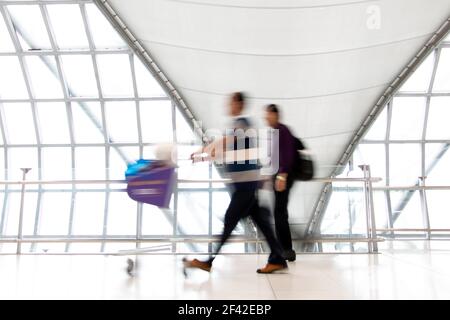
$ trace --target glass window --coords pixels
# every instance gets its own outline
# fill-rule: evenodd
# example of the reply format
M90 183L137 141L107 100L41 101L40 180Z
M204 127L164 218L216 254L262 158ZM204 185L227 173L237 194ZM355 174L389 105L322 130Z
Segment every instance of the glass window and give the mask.
M127 168L127 161L134 161L139 159L139 147L114 147L110 149L109 173L110 174L109 178L113 180L121 180L125 178L125 172ZM126 159L123 159L119 154L117 148L122 152Z
M430 227L436 229L450 229L450 210L448 207L448 197L450 197L450 190L426 190L427 203L429 215L430 223Z
M440 158L438 159L443 152L446 152L446 145L442 143L427 143L425 146L425 166L426 170L429 170L430 166L436 161L440 161Z
M144 102L140 102L140 114L142 134L143 143L167 142L169 143L173 142L172 113L171 101L146 101Z
M137 202L136 202L129 198L127 194L123 192L111 192L109 198L108 216L107 227L107 235L136 235Z
M63 93L60 82L58 76L55 58L51 56L26 56L25 60L28 67L30 79L31 84L35 98L63 98Z
M347 198L347 205L348 209L349 221L352 222L351 233L354 234L367 234L367 222L365 204L365 200L363 190L359 188L362 184L352 184L348 184L348 188L349 187L345 193ZM356 176L360 176L359 174Z
M173 213L165 212L154 206L143 204L142 229L142 235L173 235L173 227L172 223L173 219Z
M70 138L68 121L65 103L55 102L57 103L37 103L36 107L38 118L39 127L41 136L41 142L45 144L70 144Z
M321 226L321 234L348 234L350 230L349 209L349 205L348 194L345 192L341 192L333 191L331 195L330 201L328 205L326 214L323 219Z
M14 46L9 34L8 30L2 17L0 17L0 52L14 52L15 50Z
M406 197L406 192L391 192L391 201L393 214L394 216L398 213L401 213L397 219L394 223L394 228L424 228L422 210L420 196L419 192L415 192L409 200ZM408 202L402 211L401 208L404 204L402 204L406 201Z
M212 195L212 209L213 213L212 228L212 232L214 235L221 234L223 230L224 224L224 216L230 202L230 196L228 192L214 192ZM236 228L235 233L243 233L242 227L239 223L239 228Z
M4 188L0 189L0 205L0 225L2 225L3 219L3 209L6 204L6 198L4 197L7 197L5 191L4 193ZM3 228L0 227L0 236L3 235ZM3 187L5 186L1 186ZM2 178L3 180L3 177Z
M329 234L351 234L366 234L366 218L364 196L362 185L349 182L333 182L332 197L334 197L333 205L330 203L327 208L327 215L329 209L331 215L327 217L326 232ZM339 178L360 178L362 175L359 167L352 171L345 170L346 173L340 175ZM344 223L338 219L345 219Z
M378 117L367 133L364 138L366 140L383 140L386 138L387 122L387 108L383 108L385 109L380 113Z
M98 97L97 83L95 77L92 59L91 55L61 55L62 66L70 95L74 97Z
M40 214L39 235L67 235L69 231L69 223L70 211L72 200L72 194L68 192L67 193L57 192L46 192L42 194Z
M128 142L132 142L136 143L139 142L138 136L137 123L136 104L133 100L128 102L109 102L105 103L105 111L107 123L109 138L118 143Z
M48 5L47 8L52 29L59 49L89 49L89 46L86 35L80 9L77 4L60 4L56 5Z
M51 46L48 35L40 9L38 5L12 5L7 7L17 33L21 35L19 38L21 45L24 50L28 48L32 50L50 50Z
M97 60L102 92L105 97L133 97L134 95L133 84L129 60L129 55L125 54L103 54L97 56Z
M11 180L22 180L22 173L21 168L32 168L32 170L28 172L27 176L27 180L37 180L38 176L38 151L37 147L9 147L8 150L8 178ZM16 186L12 188L20 189L20 186ZM30 186L26 189L31 189L35 187Z
M17 236L18 232L19 214L20 210L21 194L18 192L8 192L6 198L6 208L3 234L11 236ZM36 212L37 204L37 193L33 193L27 192L26 197L26 201L23 208L23 235L32 235L34 230ZM4 207L2 205L0 208Z
M391 144L390 147L389 163L390 167L390 185L397 186L412 185L416 183L419 176L422 176L421 171L421 148L420 144Z
M75 173L76 179L87 180L98 180L105 179L105 149L101 147L76 147L75 150ZM90 188L100 188L102 185L89 185Z
M103 232L105 201L105 192L77 192L75 196L74 211L73 226L72 235L102 235Z
M176 121L177 137L177 141L183 143L199 143L200 139L196 136L186 120L178 109L178 107L175 108L176 112Z
M424 93L428 91L430 84L433 69L435 61L435 55L433 51L426 59L417 69L403 85L399 91L402 92L422 92Z
M41 153L42 160L41 169L42 175L42 179L47 180L72 180L72 165L71 148L50 147L48 148L42 148ZM50 184L48 185L44 185L44 189L51 189L57 187ZM65 185L65 189L71 187L70 185Z
M393 99L392 112L392 120L390 130L390 140L408 140L415 139L420 140L422 139L424 120L426 98L408 97L397 97Z
M165 97L166 95L164 91L154 78L150 72L143 64L139 58L134 54L134 63L137 85L138 93L140 97Z
M36 136L31 106L29 103L6 103L2 105L4 118L3 123L5 127L7 140L10 144L36 144Z
M450 48L442 48L441 54L435 79L433 88L433 92L450 92L450 72L447 70L450 70Z
M362 173L357 166L361 165L366 164L370 165L371 173L372 177L378 177L383 178L383 184L385 184L386 169L385 144L360 144L355 151L353 155L354 157L354 169Z
M388 216L389 216L387 199L386 194L384 191L375 191L373 196L374 200L374 201L375 223L377 228L387 228L389 227L388 220L389 222Z
M0 149L0 179L5 179L5 163L4 154L5 150L2 146ZM4 187L5 189L5 186L0 186L0 193Z
M208 192L178 192L178 224L183 231L187 234L197 235L208 234L209 208L209 196Z
M427 140L440 139L450 139L449 121L450 117L450 97L433 97L430 102L430 106L428 118L426 137Z
M76 143L104 143L103 128L101 112L101 108L99 103L91 102L83 102L81 103L72 103L71 106L72 110L73 124L74 136Z
M192 159L191 161L189 156L200 148L197 146L178 146L178 158L183 160L178 161L178 179L195 180L209 180L209 162L202 162L192 163ZM209 183L179 183L179 188L209 188Z
M423 93L422 96L395 96L391 103L392 111L389 140L404 140L404 143L389 143L389 181L391 186L411 186L417 184L421 175L427 175L426 185L447 185L450 180L450 152L446 140L450 139L450 132L447 125L450 114L450 98L444 95L439 97L431 97L425 135L426 140L424 154L422 156L422 144L406 140L422 140L427 99L426 94L429 88L436 56L433 51L411 76L401 88L399 92L408 92ZM420 196L420 192L396 191L390 191L390 196L393 213L399 215L394 227L399 228L423 228L424 223ZM347 233L346 224L349 220L346 216L344 195L338 195L334 191L321 227L323 232L343 234ZM371 164L373 176L384 176L385 165L383 164L385 155L385 145L363 142L358 145L353 154L353 159L356 165L363 161ZM450 49L442 46L433 89L434 93L450 93ZM432 227L439 228L450 223L442 209L445 205L441 203L448 191L428 191L428 205ZM377 226L381 228L388 226L388 212L386 192L377 191L374 196L376 220ZM383 140L388 109L385 105L383 113L374 123L364 138L366 140ZM409 234L423 236L425 232L409 232ZM444 140L444 143L430 142L434 140ZM398 232L397 237L406 234ZM425 169L423 173L422 164Z
M0 56L0 99L27 99L29 98L19 61L18 57L6 56Z
M17 34L17 36L21 45L23 51L32 51L33 49L28 45L27 41L23 40L23 36L22 38L21 34ZM37 49L35 50L39 50L41 49Z
M92 34L95 46L97 49L108 48L122 48L127 47L125 43L114 29L112 26L99 10L94 4L87 4L86 7L89 22L90 30Z
M429 161L434 161L438 160L434 167L428 172L426 182L429 185L449 185L450 177L450 151L446 145L442 144L442 148L439 147L433 144L426 145L427 159ZM435 158L439 155L440 159ZM430 154L428 157L428 152ZM433 155L433 151L435 152Z

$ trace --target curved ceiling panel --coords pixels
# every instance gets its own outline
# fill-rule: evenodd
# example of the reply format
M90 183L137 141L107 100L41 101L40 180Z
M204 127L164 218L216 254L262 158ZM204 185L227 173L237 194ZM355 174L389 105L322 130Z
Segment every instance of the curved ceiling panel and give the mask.
M385 87L392 79L393 69L397 73L401 71L405 57L412 58L414 50L426 41L429 36L405 42L374 48L348 52L341 52L332 54L282 57L240 56L219 54L157 45L152 45L152 54L156 61L161 61L160 65L163 69L173 80L179 90L194 90L207 93L218 94L224 94L236 90L248 91L252 97L272 99L286 99L316 97L332 95L365 89L370 87L379 86ZM391 56L388 60L385 55Z
M185 47L198 50L215 51L233 54L266 55L300 55L355 50L366 47L379 46L393 42L399 42L433 32L446 16L449 8L448 1L438 0L425 4L423 0L345 1L296 1L289 6L289 1L272 1L272 6L266 1L253 2L255 6L249 6L249 1L234 1L246 6L236 6L228 5L228 1L203 3L193 1L129 0L125 3L120 0L110 1L130 27L137 32L140 39L151 43ZM379 17L379 29L373 19ZM424 5L428 15L423 15Z

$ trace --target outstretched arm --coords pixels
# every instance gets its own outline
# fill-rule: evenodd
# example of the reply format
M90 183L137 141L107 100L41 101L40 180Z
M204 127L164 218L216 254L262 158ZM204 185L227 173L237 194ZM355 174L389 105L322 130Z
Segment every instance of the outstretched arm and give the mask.
M224 136L218 139L217 139L208 145L198 150L191 155L191 159L195 162L202 161L210 161L222 157L226 149L226 145L234 140L235 136Z

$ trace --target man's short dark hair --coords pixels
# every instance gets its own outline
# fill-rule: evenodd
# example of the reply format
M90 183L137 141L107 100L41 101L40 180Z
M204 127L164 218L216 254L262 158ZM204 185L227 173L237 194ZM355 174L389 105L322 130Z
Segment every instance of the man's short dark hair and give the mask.
M244 93L242 92L235 92L232 97L234 101L239 102L241 103L242 107L243 108L245 104L245 100L246 98Z
M267 104L266 111L276 113L278 116L279 114L279 109L277 105L275 104L269 104L268 106Z

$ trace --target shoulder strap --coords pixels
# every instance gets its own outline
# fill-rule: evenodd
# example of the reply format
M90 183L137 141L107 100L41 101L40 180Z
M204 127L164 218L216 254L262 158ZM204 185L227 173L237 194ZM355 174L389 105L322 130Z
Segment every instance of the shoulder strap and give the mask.
M305 148L304 144L302 142L298 137L294 136L293 136L295 143L295 149L298 150L304 150Z

